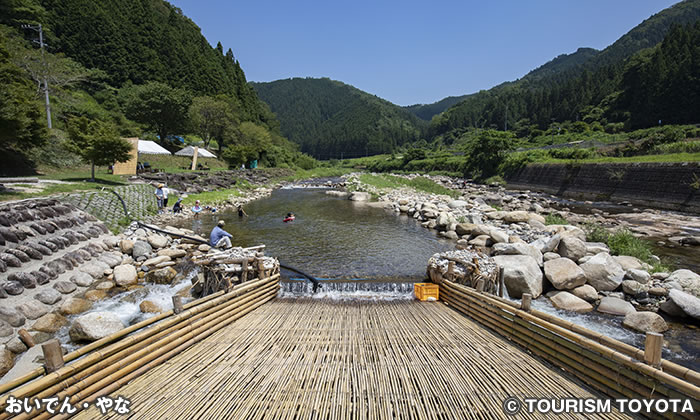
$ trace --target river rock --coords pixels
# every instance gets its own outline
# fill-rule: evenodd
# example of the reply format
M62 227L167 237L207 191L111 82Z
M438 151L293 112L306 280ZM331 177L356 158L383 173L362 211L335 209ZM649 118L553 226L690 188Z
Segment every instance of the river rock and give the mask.
M73 315L78 314L84 312L88 310L92 307L92 302L85 299L74 297L70 297L61 305L59 310L61 314L66 315Z
M587 261L580 265L586 276L587 282L600 291L611 291L617 288L623 280L625 272L620 264L607 253L599 253L592 257Z
M570 292L576 296L589 302L595 302L598 298L598 294L595 288L587 284L583 285L575 288Z
M48 313L49 307L42 303L36 300L29 300L19 305L15 308L24 315L27 319L34 320Z
M508 291L509 296L515 298L521 298L523 293L527 293L531 294L533 299L541 295L543 286L542 282L543 276L537 260L528 255L500 255L493 258L500 269L504 271L504 281Z
M455 228L456 233L461 236L468 235L470 235L475 228L476 228L476 224L466 223L458 223Z
M543 254L543 260L544 262L553 260L562 257L558 254L553 252L548 252Z
M537 249L529 244L523 243L498 243L493 246L493 253L496 255L527 255L531 257L536 261L538 265L542 265L543 261L543 257L541 252Z
M0 319L5 321L14 327L20 327L25 324L26 318L22 313L15 309L5 306L0 306Z
M602 298L597 310L599 312L615 315L625 315L630 312L636 311L632 304L622 299L614 297L608 296Z
M142 266L155 266L163 262L171 261L171 258L167 256L158 256L147 260L142 263Z
M662 287L653 287L648 290L648 294L654 296L667 296L668 294L668 290Z
M468 202L463 200L453 200L448 203L448 207L454 209L464 208L470 205Z
M170 257L172 259L181 258L185 256L186 255L186 251L182 249L176 249L171 248L167 249L163 249L158 251L157 255Z
M658 333L662 333L668 330L668 326L663 318L654 312L644 311L642 312L630 312L626 314L622 324L625 327L642 333L651 332Z
M442 231L438 233L440 234L439 235L448 239L456 240L460 238L459 237L456 232L452 231ZM162 262L155 267L159 267L163 266L163 264ZM174 262L170 264L174 265Z
M558 246L557 251L561 256L569 259L575 262L586 255L586 247L585 243L576 237L567 236L562 238Z
M160 269L154 270L147 273L145 278L147 282L150 282L158 284L169 284L174 279L177 274L177 271L171 267L168 267Z
M509 237L507 233L501 230L496 228L492 228L489 232L489 235L492 239L494 243L506 243L509 241Z
M671 290L669 293L669 299L675 304L687 315L695 319L700 319L700 299L688 293L682 291L676 290Z
M547 294L547 295L554 307L559 309L581 313L591 312L594 307L584 300L566 291L555 291Z
M0 284L3 290L9 295L17 295L21 294L24 290L24 288L20 282L8 280L1 283Z
M683 291L692 295L696 297L700 297L700 275L686 269L681 269L673 272L665 279L665 283L675 282L681 287Z
M493 244L493 240L491 239L489 235L480 235L469 241L469 244L476 247L487 247L492 245Z
M148 243L154 248L157 249L163 248L167 246L169 241L169 238L164 236L158 235L149 235L147 238Z
M63 294L69 294L75 291L77 288L76 284L68 281L58 281L53 284L53 288Z
M140 303L139 308L142 313L158 313L162 312L162 308L157 304L153 302L148 300L145 300Z
M61 327L67 324L67 319L59 314L57 313L47 313L36 320L32 326L33 330L49 333L54 333L58 331Z
M10 324L3 320L0 320L0 338L2 337L6 337L10 336L14 333L14 329L13 328Z
M108 295L106 290L90 290L86 292L85 291L84 297L88 300L94 302L99 301L105 299Z
M127 239L122 239L119 244L121 252L125 254L131 254L133 250L134 246L134 241Z
M625 293L632 295L636 295L644 292L648 292L649 287L636 281L632 280L625 280L621 283L622 289Z
M503 215L503 220L508 223L526 223L531 218L531 214L526 211L512 211L510 212L505 212Z
M615 256L613 257L622 267L625 271L632 269L637 269L641 270L645 269L645 265L642 261L635 257L630 256L626 256Z
M148 257L153 251L152 247L149 243L144 241L139 240L135 242L134 241L134 245L132 249L132 256L135 260L141 257Z
M640 269L628 269L625 276L641 284L647 284L651 278L651 275L647 271Z
M85 264L79 268L79 270L90 275L95 279L99 279L103 277L105 271L110 269L109 265L102 261L97 260L93 260Z
M563 290L573 289L586 283L586 278L583 271L575 262L568 258L563 257L551 260L544 263L544 272L546 277L556 289Z
M40 302L48 305L52 305L60 301L62 298L62 294L53 288L49 288L47 287L42 290L33 297Z
M362 201L362 202L366 201L370 201L371 197L370 193L364 192L356 191L351 193L350 194L348 198L348 199L352 201Z
M114 278L114 282L119 286L124 287L134 284L138 283L138 277L136 269L133 265L119 265L114 268L113 274Z
M101 261L105 263L110 267L108 268L112 268L122 263L122 254L118 254L118 256L114 254L108 253L106 253L100 256L98 261Z
M610 252L609 248L606 244L598 242L585 242L586 249L586 253L592 255L594 255L603 252L608 253Z
M4 376L8 372L11 370L14 365L14 354L4 346L0 346L0 377Z
M111 281L102 281L95 286L95 290L105 291L111 289L115 287L115 283Z
M76 319L70 328L69 333L71 340L75 342L88 341L95 341L112 334L124 328L123 323L117 315L110 312L93 312L81 316Z
M32 289L36 287L37 283L36 278L32 274L24 272L19 272L8 275L8 281L15 281L20 282L25 289Z
M555 234L549 238L544 240L543 241L540 248L539 248L542 253L553 252L558 249L559 244L562 238L560 234Z
M77 272L71 276L69 280L74 283L78 286L83 287L87 287L91 285L94 281L93 277L89 274L84 272Z

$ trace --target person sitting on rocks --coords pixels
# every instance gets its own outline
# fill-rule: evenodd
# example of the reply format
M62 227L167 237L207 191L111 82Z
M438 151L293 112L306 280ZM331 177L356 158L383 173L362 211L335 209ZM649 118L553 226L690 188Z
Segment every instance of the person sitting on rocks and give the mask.
M210 236L210 246L217 248L224 248L224 249L232 247L231 240L232 235L224 230L223 227L226 223L222 220L219 220L217 225L212 230Z
M182 197L178 197L178 199L174 205L173 208L173 213L176 214L181 213L182 211L182 203L183 197L181 196Z

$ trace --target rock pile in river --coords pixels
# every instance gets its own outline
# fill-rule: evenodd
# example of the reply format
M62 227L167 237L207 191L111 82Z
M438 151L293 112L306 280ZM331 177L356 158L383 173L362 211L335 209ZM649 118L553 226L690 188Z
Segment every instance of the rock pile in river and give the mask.
M460 191L459 198L417 192L409 189L384 191L362 184L356 176L350 176L345 183L352 189L370 192L394 212L419 220L424 227L437 230L439 236L454 240L458 249L477 250L491 256L500 269L504 270L506 287L510 297L518 298L524 293L531 293L534 299L545 292L555 307L578 312L591 310L595 307L600 311L626 317L630 312L654 313L660 310L672 315L694 317L700 310L700 276L688 270L678 270L672 273L651 273L652 266L630 256L613 256L606 244L587 241L585 230L575 225L545 225L545 215L558 213L544 197L531 195L527 192L508 192L502 189L461 182L447 177L432 177L436 181ZM649 322L649 315L629 319L627 325L660 325L660 322Z

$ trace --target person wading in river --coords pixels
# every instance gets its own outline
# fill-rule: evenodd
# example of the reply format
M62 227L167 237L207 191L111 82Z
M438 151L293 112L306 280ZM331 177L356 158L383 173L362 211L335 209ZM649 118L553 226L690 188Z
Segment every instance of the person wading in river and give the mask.
M217 225L212 230L210 236L210 246L217 248L231 248L232 246L231 239L232 235L224 230L223 227L226 223L222 220L219 220Z

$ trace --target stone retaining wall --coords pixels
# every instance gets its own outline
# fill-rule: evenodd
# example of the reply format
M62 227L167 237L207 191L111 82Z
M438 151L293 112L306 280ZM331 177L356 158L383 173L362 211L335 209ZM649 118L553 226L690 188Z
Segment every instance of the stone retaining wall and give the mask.
M112 230L129 223L125 218L123 207L117 196L108 191L97 191L72 194L60 197L61 201L68 203L94 216L102 221ZM133 220L144 220L158 210L153 187L147 184L134 184L112 188L122 197Z
M640 206L700 213L700 165L696 162L690 163L636 163L612 164L530 164L507 177L508 187L516 189L531 189L582 200L607 201L627 201Z

